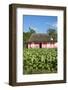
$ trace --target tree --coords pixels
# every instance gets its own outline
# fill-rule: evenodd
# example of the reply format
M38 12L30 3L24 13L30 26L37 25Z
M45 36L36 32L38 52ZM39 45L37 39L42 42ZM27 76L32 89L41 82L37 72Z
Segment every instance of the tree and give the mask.
M28 41L31 35L32 34L37 32L33 29L29 27L29 31L27 32L23 32L23 44L24 42L23 47L27 47L27 44L26 44Z
M47 31L47 36L48 34L49 38L53 38L54 41L57 41L57 30L55 29L49 28Z
M36 32L33 28L29 27L29 31L32 35L32 33L36 33Z

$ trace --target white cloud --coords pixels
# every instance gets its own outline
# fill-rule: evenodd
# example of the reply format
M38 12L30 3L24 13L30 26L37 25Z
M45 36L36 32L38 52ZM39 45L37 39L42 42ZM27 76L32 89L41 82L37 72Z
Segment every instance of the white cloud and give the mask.
M57 23L56 22L52 24L53 23L46 22L47 25L51 28L57 28Z
M29 27L32 29L37 30L37 28L32 26Z
M51 26L53 27L57 27L57 23L55 23Z
M35 30L38 34L39 30L37 27L33 26L30 25L30 28L34 30Z

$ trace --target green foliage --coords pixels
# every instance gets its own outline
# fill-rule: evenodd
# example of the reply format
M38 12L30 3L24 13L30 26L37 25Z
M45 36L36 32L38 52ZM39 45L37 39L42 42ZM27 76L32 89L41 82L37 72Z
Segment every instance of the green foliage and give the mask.
M47 30L47 33L51 39L52 37L54 41L57 41L57 30L55 29L50 28Z
M40 74L45 73L56 73L57 71L57 49L55 48L51 49L39 48L33 48L35 49L29 48L31 49L24 49L24 53L23 58L24 59L23 64L23 74L39 74L42 73Z
M32 33L36 33L36 31L30 27L29 26L29 31L32 35Z
M24 45L22 46L27 47L26 44L27 46L26 42L27 43L31 35L32 34L37 32L33 29L29 27L29 31L27 32L23 32L23 41Z

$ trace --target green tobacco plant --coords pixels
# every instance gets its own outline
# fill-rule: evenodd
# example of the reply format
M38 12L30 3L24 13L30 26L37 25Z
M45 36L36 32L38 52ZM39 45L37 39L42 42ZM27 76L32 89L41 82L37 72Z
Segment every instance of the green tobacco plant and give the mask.
M57 71L57 49L55 48L47 48L49 49L45 48L33 48L35 49L29 48L30 49L24 48L23 59L23 74L36 74L49 73L56 73Z

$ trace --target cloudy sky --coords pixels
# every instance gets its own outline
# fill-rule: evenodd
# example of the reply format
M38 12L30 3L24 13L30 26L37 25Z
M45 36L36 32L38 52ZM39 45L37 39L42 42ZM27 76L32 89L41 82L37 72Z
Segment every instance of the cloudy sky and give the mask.
M49 28L57 28L57 16L43 16L29 15L24 15L23 17L23 21L24 25L23 23L24 31L24 32L28 32L29 31L29 27L30 27L36 31L38 33L46 33Z

